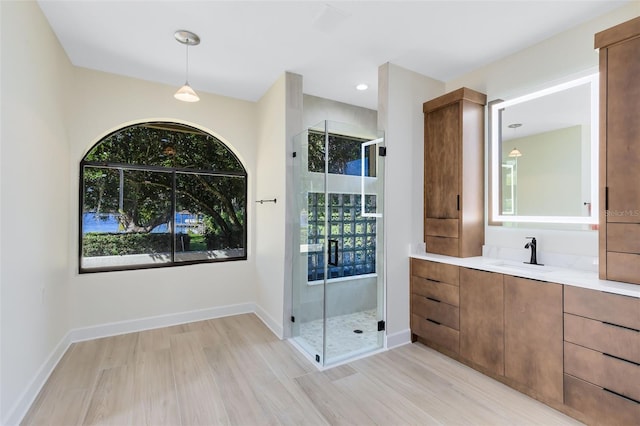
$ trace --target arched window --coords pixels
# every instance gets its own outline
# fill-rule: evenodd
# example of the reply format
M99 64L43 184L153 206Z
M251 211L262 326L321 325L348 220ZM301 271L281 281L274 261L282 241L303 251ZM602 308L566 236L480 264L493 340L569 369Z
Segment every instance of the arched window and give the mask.
M173 266L198 263L246 259L247 174L239 160L225 144L213 136L196 128L182 124L163 122L153 122L127 126L101 139L86 155L80 163L80 273Z

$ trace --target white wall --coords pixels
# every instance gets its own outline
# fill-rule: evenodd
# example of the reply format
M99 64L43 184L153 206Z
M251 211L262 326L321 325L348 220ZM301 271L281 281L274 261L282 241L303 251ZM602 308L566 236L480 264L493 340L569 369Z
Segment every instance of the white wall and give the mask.
M378 75L379 95L378 117L380 129L384 130L388 154L386 158L385 199L386 276L387 280L386 298L387 310L387 345L392 346L407 342L409 338L409 259L412 245L423 242L423 134L423 120L422 103L444 93L445 87L444 83L388 63L380 66Z
M277 198L277 203L256 204L256 235L257 299L260 310L258 314L280 338L285 334L284 326L285 304L290 304L291 262L285 256L289 242L290 235L285 226L287 222L287 172L289 163L288 158L290 154L289 141L292 137L292 132L299 130L302 105L302 78L296 74L284 73L258 102L259 112L259 119L256 174L260 177L256 184L256 200ZM293 115L292 120L298 125L287 126L287 115Z
M4 2L0 3L1 23L1 56L2 70L0 94L1 114L1 143L0 192L1 196L0 247L0 359L0 423L14 422L13 413L21 413L27 408L21 398L45 361L52 353L69 328L68 279L68 265L73 262L68 232L70 188L69 151L64 124L66 119L65 93L68 87L71 66L35 2Z
M366 136L375 135L378 129L377 115L377 111L310 95L304 95L303 99L304 103L303 120L304 128L308 128L326 120L352 125L371 132Z
M70 103L68 130L71 163L69 172L71 176L68 189L71 194L67 227L68 236L72 243L71 253L78 253L77 223L79 210L78 189L79 163L84 155L97 141L110 132L127 124L151 120L171 120L192 125L215 135L236 153L248 172L248 241L255 241L255 204L251 202L255 198L256 166L257 112L255 103L202 93L200 103L186 103L177 101L172 97L176 87L148 82L75 67L73 74L73 96ZM233 305L238 305L255 302L255 255L250 242L247 261L191 265L187 267L85 274L78 275L77 257L71 256L68 267L68 278L71 285L70 296L73 328L77 328Z
M19 421L51 369L72 337L90 338L103 333L129 331L131 326L150 327L182 318L186 320L215 312L234 313L234 309L252 311L256 301L255 234L255 205L258 111L256 103L201 93L201 101L195 104L177 102L173 97L174 87L72 67L35 2L1 2L2 22L2 83L1 220L2 248L0 260L1 296L1 396L0 421L11 424ZM78 275L79 162L92 145L109 132L133 122L165 119L190 124L214 134L234 150L248 171L248 231L249 245L248 260L173 268Z
M548 39L538 44L476 70L446 83L446 90L450 91L465 86L486 93L489 101L496 99L507 99L564 81L598 71L598 53L594 48L594 34L598 32L640 15L640 2L635 1L612 12ZM587 231L558 231L536 229L535 234L538 238L539 250L558 253L597 257L598 253L598 239L597 232ZM485 233L485 244L490 245L517 248L522 248L529 231L521 229L506 229L502 227L488 226Z

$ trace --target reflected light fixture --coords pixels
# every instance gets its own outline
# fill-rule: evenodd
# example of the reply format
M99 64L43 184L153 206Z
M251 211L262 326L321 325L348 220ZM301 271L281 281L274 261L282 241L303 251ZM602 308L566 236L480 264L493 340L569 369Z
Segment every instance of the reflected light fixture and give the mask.
M520 157L523 155L522 154L518 149L514 147L512 151L508 154L509 157L514 158ZM514 131L518 128L522 126L522 123L513 123L509 125L508 124L508 128L514 129Z
M361 83L357 85L356 88L358 91L363 91L368 89L368 85L364 83Z
M174 95L175 98L181 101L188 102L196 102L200 100L199 96L197 94L191 87L188 82L188 73L189 69L188 50L189 46L194 46L199 44L200 40L199 36L192 32L185 30L179 30L175 32L174 36L178 42L185 45L186 49L186 78L185 83Z

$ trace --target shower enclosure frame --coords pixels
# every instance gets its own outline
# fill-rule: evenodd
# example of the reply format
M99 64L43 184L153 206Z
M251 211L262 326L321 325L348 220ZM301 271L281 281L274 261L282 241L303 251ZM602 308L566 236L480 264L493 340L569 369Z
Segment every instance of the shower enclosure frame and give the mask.
M385 140L382 132L368 132L351 125L329 121L324 121L308 128L294 138L293 197L294 211L291 337L294 343L311 359L323 367L336 364L383 348L385 328L384 219L384 157L386 153ZM335 159L340 155L347 158Z

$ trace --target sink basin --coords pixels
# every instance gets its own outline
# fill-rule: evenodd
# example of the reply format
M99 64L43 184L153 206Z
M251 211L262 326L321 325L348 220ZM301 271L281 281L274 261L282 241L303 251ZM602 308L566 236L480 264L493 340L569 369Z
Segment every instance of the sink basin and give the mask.
M524 262L520 263L513 261L496 260L494 261L486 261L484 264L489 265L508 272L525 272L537 274L543 274L551 272L556 269L543 265L533 265L525 263Z

